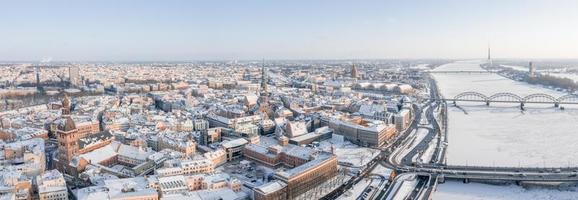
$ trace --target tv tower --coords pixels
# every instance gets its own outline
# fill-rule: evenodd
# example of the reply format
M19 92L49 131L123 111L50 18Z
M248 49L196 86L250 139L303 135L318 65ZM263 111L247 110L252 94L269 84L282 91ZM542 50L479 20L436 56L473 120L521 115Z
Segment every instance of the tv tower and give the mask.
M488 46L488 50L487 57L489 65L490 69L491 68L493 67L493 63L491 57L491 49L489 43Z

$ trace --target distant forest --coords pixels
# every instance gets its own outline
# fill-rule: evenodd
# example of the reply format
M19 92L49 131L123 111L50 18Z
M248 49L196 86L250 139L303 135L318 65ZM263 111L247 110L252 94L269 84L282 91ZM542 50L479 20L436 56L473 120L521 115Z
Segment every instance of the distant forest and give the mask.
M567 78L557 77L549 75L539 75L535 77L526 76L526 80L527 82L533 84L539 84L551 86L564 89L571 91L575 91L578 90L578 83L571 79Z

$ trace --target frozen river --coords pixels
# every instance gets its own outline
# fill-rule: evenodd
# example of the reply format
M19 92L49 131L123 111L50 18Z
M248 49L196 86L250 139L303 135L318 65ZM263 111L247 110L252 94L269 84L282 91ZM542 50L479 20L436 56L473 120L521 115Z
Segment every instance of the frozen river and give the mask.
M578 109L567 106L565 110L556 109L551 105L526 105L526 111L521 111L518 104L493 104L489 108L483 103L457 103L466 111L450 106L448 110L449 122L448 136L449 142L447 157L448 164L461 165L508 166L560 166L565 167L569 165L578 166L578 138ZM534 93L545 93L557 97L564 95L563 93L537 86L511 80L495 74L434 74L442 94L445 98L450 98L462 92L471 91L479 92L488 96L500 92L510 92L522 97ZM483 70L479 67L480 61L465 61L442 65L435 70L448 71L458 70L462 71L473 70Z

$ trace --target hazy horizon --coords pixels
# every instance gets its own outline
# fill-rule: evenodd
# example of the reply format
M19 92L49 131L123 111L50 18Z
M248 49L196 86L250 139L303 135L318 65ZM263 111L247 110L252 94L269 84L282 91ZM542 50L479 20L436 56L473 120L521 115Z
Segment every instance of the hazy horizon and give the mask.
M492 57L496 59L578 59L578 13L574 11L578 6L578 1L563 0L557 1L534 0L530 1L515 0L511 1L462 1L445 0L403 2L381 1L366 1L362 4L346 1L301 1L279 2L246 1L240 2L212 1L208 2L190 1L123 1L73 2L61 1L7 2L1 3L0 24L3 29L0 34L0 61L38 61L48 58L57 61L190 61L223 60L339 60L392 59L478 59L487 57L488 44L492 49Z
M37 60L0 60L0 64L5 63L156 63L154 62L163 63L183 63L206 62L230 62L234 61L241 62L262 62L264 58L260 59L205 59L173 60L112 60L114 59L106 60L54 60L51 58L44 58ZM436 60L443 61L485 61L487 58L377 58L355 59L348 58L332 59L331 58L325 59L271 59L265 58L265 63L278 62L299 62L332 61L358 63L376 61L432 61ZM578 64L578 58L492 58L494 63L505 62L532 62L536 63L543 62L570 62Z

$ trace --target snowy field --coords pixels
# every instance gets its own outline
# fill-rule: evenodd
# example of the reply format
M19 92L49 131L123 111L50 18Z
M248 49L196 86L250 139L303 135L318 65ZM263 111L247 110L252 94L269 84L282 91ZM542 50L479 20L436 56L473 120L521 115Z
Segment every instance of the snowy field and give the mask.
M393 170L385 167L381 165L377 165L371 172L371 174L376 174L384 176L385 179L389 179Z
M568 189L570 190L535 188L527 188L529 189L514 185L500 186L475 183L464 184L460 182L449 181L438 185L437 190L433 195L433 200L444 200L448 199L455 200L535 200L573 200L578 199L578 192L573 188Z
M447 164L462 165L507 166L560 166L565 167L569 165L578 166L578 144L578 114L578 108L567 105L565 110L556 109L551 105L526 105L527 110L522 112L517 104L499 104L493 103L489 108L483 103L463 103L457 102L467 113L449 103L448 147ZM535 93L545 93L557 97L564 95L563 93L541 87L514 81L495 74L434 74L442 94L447 98L452 98L459 93L469 91L476 91L488 96L500 92L510 92L523 97ZM435 70L447 71L458 70L483 70L479 67L480 61L469 61L447 64L439 67Z
M417 69L427 70L431 69L427 66L430 64L419 64L417 65L409 67L412 69Z

